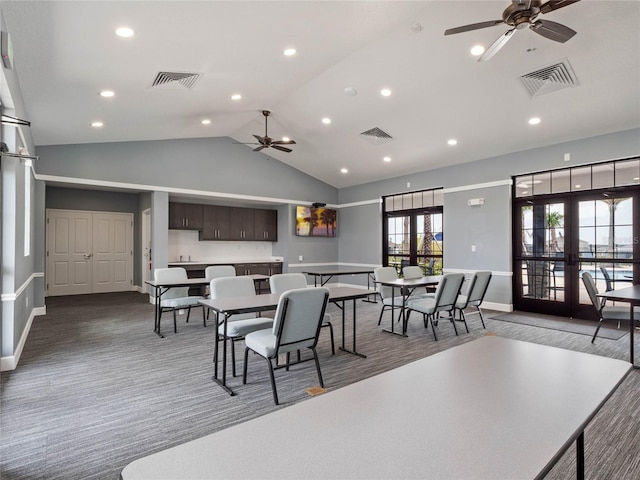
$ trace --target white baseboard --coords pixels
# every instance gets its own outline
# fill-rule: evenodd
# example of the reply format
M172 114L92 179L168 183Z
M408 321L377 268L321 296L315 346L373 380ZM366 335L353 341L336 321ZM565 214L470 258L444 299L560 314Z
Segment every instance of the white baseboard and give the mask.
M491 310L501 311L504 312L509 312L507 313L513 312L513 305L511 304L504 304L500 303L488 302L484 301L481 305L481 308Z
M0 371L6 371L15 370L17 366L33 322L36 315L44 315L46 312L46 307L37 307L32 309L28 320L24 330L23 331L19 342L13 355L0 358Z

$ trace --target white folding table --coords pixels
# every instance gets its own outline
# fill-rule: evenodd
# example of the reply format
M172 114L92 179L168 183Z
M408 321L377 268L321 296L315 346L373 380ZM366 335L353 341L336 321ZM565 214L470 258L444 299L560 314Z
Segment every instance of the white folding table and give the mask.
M486 336L384 373L209 435L134 461L121 471L122 480L185 479L392 479L541 479L573 443L577 444L578 478L584 475L584 429L629 372L631 365L624 361L493 336Z

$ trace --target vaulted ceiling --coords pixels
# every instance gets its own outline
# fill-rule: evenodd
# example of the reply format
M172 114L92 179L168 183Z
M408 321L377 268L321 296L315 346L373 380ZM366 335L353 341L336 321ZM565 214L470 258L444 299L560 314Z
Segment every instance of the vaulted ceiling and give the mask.
M504 24L445 37L445 29L500 18L509 1L30 1L2 0L0 6L13 43L14 61L36 145L65 144L227 136L239 142L257 142L253 135L264 135L263 109L270 110L269 136L277 139L285 135L295 140L291 154L268 148L264 153L339 188L640 126L640 1L582 1L539 16L568 26L578 33L566 43L554 42L528 29L517 30L510 41L489 61L479 62L469 51L476 43L488 47L509 28ZM542 82L539 73L529 85L538 93L532 95L520 77L553 65L571 75L573 82L561 81L563 71ZM114 29L126 25L136 32L130 39L115 36ZM161 71L170 82L151 86ZM296 55L283 56L285 48L296 48ZM98 94L105 89L115 93L107 99ZM528 125L531 117L541 118L539 125ZM103 127L90 127L93 121L103 121ZM174 74L196 74L183 80ZM389 96L380 95L384 88L391 90ZM241 100L230 99L239 92Z

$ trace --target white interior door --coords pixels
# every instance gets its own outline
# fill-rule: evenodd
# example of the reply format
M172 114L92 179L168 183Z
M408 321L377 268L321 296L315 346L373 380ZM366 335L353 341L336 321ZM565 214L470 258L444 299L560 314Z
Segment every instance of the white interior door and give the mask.
M99 293L130 290L132 283L132 265L133 247L132 243L133 215L129 214L94 213L93 220L93 293Z
M92 245L93 229L92 225L93 214L88 212L57 210L49 210L47 217L47 282L49 295L63 295L92 293Z
M133 271L133 214L60 210L48 209L47 214L47 294L51 296L110 292L131 290Z

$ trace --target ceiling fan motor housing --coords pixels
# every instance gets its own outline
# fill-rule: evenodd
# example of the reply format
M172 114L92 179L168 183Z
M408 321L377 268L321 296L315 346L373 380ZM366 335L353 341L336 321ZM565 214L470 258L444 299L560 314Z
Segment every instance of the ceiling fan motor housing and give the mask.
M513 4L509 5L504 11L502 16L505 23L519 29L525 28L531 25L540 12L541 0L532 0L530 3L529 8L523 9L519 8L521 5Z

